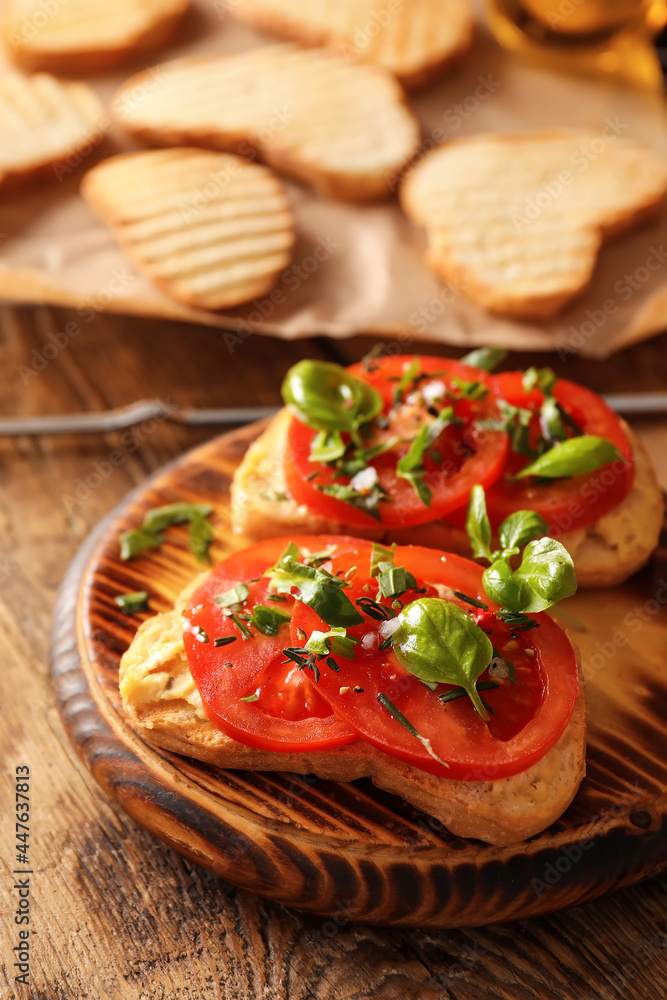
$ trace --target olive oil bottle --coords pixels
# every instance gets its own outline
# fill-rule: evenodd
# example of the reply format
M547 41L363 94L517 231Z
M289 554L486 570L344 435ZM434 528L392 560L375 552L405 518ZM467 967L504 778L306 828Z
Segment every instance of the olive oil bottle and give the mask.
M661 66L651 42L667 23L667 0L486 0L490 28L505 48L522 53L552 67L572 71L613 76L637 85L656 89L664 86Z

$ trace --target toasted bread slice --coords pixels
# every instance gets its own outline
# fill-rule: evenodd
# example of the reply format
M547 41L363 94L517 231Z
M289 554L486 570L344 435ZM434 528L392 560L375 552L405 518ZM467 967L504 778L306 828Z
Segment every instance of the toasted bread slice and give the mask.
M514 317L543 318L555 315L589 286L603 238L618 235L658 212L667 191L667 166L663 158L641 145L618 137L611 122L602 133L558 132L517 135L483 134L449 143L426 155L408 174L401 188L401 204L409 217L428 231L428 259L437 274L489 311Z
M189 7L190 0L118 0L112 4L104 0L52 0L51 4L40 0L5 0L1 31L2 39L12 60L25 69L50 71L65 74L95 72L116 65L135 52L160 44L169 37Z
M310 45L336 45L347 57L376 63L393 73L405 86L412 88L423 86L459 61L472 43L474 21L472 9L466 0L412 0L407 5L394 0L380 6L373 0L239 0L233 7L234 16L255 27L273 34Z
M291 418L285 407L248 450L234 476L231 493L232 519L234 530L256 540L291 533L338 533L365 537L376 541L420 544L470 556L469 543L464 532L441 519L411 528L387 529L381 527L365 529L335 523L314 513L290 497L284 470L287 429ZM664 515L664 502L653 465L643 445L630 428L623 424L634 451L636 463L635 479L631 491L617 507L590 526L560 534L558 538L573 556L578 586L584 588L616 585L638 570L646 561L657 546Z
M236 156L193 149L178 148L125 154L106 160L87 173L82 184L83 195L100 217L109 224L133 263L172 296L192 306L215 310L243 303L269 291L290 260L295 237L292 216L283 184L269 169Z
M304 50L292 45L277 45L231 56L175 60L131 78L118 92L112 105L126 130L158 146L187 144L231 151L261 159L334 197L361 202L385 196L398 172L415 153L419 139L419 125L404 103L400 87L387 71L368 65L348 64L344 58L320 49Z
M81 152L87 152L100 141L104 134L101 125L104 112L99 100L87 84L62 82L47 74L24 75L16 70L0 72L0 188L7 189L50 175L55 179L62 178L57 165L68 161L62 172L71 173L71 158Z
M121 661L119 681L124 713L146 742L223 768L311 773L328 780L349 781L369 776L378 787L396 794L442 822L452 833L501 845L515 843L542 831L560 816L573 799L585 772L586 711L582 680L571 721L554 747L536 764L516 776L482 782L444 779L418 769L361 741L330 750L305 753L281 753L255 749L232 740L208 721L200 696L189 671L183 643L181 613L190 594L203 577L199 577L179 596L174 610L144 621Z

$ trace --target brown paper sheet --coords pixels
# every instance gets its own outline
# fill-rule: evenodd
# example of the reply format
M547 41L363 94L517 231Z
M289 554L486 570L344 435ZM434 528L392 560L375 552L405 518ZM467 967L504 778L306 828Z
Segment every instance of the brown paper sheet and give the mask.
M600 358L667 328L667 211L656 221L603 247L590 290L556 319L545 324L521 323L487 315L454 289L442 284L424 264L425 235L402 215L395 200L380 205L354 206L330 201L297 184L288 184L299 234L293 262L277 284L278 293L224 315L188 308L168 298L129 265L109 232L80 198L78 188L83 171L103 157L137 147L110 118L87 156L60 179L0 202L0 295L6 300L58 304L91 310L188 320L226 329L230 351L255 332L291 339L320 333L339 338L366 331L407 346L412 337L460 346L487 344L526 350L559 350ZM558 75L521 62L500 49L481 25L472 51L460 71L410 99L423 125L425 149L444 140L487 131L507 132L567 126L603 131L611 121L618 132L667 152L664 100L617 84ZM122 81L144 65L187 54L238 51L272 41L239 25L232 16L232 0L198 0L173 46L90 82L106 103Z

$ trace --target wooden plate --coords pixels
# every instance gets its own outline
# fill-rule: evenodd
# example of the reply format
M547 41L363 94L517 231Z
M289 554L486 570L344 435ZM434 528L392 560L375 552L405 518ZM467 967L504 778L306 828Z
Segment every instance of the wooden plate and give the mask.
M342 784L289 774L223 771L146 745L121 717L117 681L118 662L140 620L123 614L113 601L115 594L144 589L150 591L152 612L168 609L178 591L201 567L187 551L185 530L172 528L163 547L123 564L118 557L117 533L140 523L147 509L180 500L212 502L218 538L211 553L215 560L244 543L229 531L228 487L233 470L262 425L254 425L213 440L173 463L128 497L92 534L74 561L59 595L53 635L53 677L64 725L76 749L99 783L135 820L182 853L236 885L282 902L342 920L425 926L466 926L526 917L582 902L656 874L667 866L667 569L660 553L646 570L616 590L580 592L558 612L581 646L589 709L588 774L570 810L549 830L521 845L500 849L449 835L437 822L367 782Z

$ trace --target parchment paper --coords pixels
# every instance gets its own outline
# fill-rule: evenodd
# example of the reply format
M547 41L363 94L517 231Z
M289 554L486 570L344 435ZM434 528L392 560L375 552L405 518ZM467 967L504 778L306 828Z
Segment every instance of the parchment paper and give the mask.
M128 263L109 232L80 198L78 188L83 172L103 157L137 147L109 117L89 153L60 176L29 192L0 200L0 296L12 301L41 302L105 311L193 321L225 329L231 350L254 331L289 339L319 334L344 337L363 332L398 338L404 346L412 336L460 346L494 344L519 349L572 351L599 358L667 328L667 211L656 221L603 247L590 290L556 319L545 324L521 323L487 315L456 289L443 285L424 264L425 235L404 218L395 200L373 206L353 206L328 200L297 184L288 184L299 233L293 264L278 283L278 293L224 315L183 307L156 289ZM447 139L485 131L519 131L549 127L584 127L602 133L610 120L620 133L667 152L664 99L617 84L555 74L526 64L500 49L481 24L472 50L460 71L410 99L423 125L424 149ZM144 66L185 54L239 51L272 41L237 24L223 0L197 0L174 45L90 81L106 103L120 82Z

